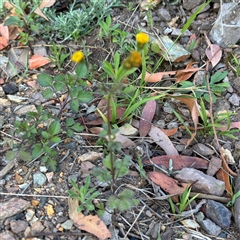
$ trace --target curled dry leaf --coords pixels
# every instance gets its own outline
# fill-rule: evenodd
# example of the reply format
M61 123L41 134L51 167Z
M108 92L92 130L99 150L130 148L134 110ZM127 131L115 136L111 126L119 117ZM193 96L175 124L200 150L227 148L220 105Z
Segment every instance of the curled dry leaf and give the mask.
M186 183L181 183L178 181L170 177L163 173L159 172L148 172L147 175L155 184L160 186L164 191L170 194L179 194L183 193L186 187L190 185Z
M172 165L173 171L180 170L185 167L199 169L207 169L209 164L208 161L205 160L201 158L195 157L186 156L180 155L179 156L173 155L163 155L165 156L161 156L153 157L152 160L156 165L161 166L161 165L166 167L168 170L169 166L169 162L171 158L172 162Z
M158 82L162 80L163 76L173 75L177 72L175 71L169 71L167 72L161 72L155 73L149 74L151 73L146 72L145 79L143 79L147 82ZM141 78L141 74L138 78L139 79Z
M43 0L38 8L35 8L37 9L33 12L36 14L42 17L48 21L48 18L43 14L44 13L40 10L46 7L50 7L57 1L55 0Z
M166 153L168 155L179 155L178 152L166 134L158 128L154 126L151 126L151 128L149 132L149 136L153 139L155 143L161 147Z
M151 123L153 118L155 114L156 108L156 102L155 100L151 100L147 102L143 109L140 121L139 122L139 133L141 137L145 137L149 132L151 128Z
M68 202L69 208L69 216L71 220L72 220L75 226L81 230L87 231L88 232L94 235L100 239L104 239L111 238L111 234L102 220L97 216L90 215L86 216L84 216L80 211L79 213L77 212L78 204L78 200L76 199L69 198Z
M182 70L178 70L176 74L176 79L175 81L176 83L184 81L188 79L196 72L202 69L200 68L195 68L192 66L196 63L195 62L191 62L187 64L186 69Z
M219 46L215 44L211 44L211 43L206 34L207 33L204 33L206 41L208 45L207 49L205 51L206 55L211 63L212 63L212 67L214 68L218 63L221 59L222 55L222 51L220 47Z
M46 57L44 57L37 55L33 55L29 60L29 69L36 69L49 63L50 61L50 59Z
M194 138L196 134L198 122L199 110L200 107L199 106L196 99L188 95L182 95L180 96L171 96L174 98L178 100L187 105L191 113L192 119L194 123L194 132L191 137L187 143L187 146L191 143Z

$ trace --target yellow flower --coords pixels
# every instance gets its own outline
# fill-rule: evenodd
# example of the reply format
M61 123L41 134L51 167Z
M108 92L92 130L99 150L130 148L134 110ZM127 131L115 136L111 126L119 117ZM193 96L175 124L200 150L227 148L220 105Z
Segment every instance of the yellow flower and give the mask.
M149 37L146 33L142 32L140 34L139 32L136 36L136 39L137 43L143 45L149 42Z
M84 59L84 55L83 52L79 51L76 52L71 56L71 60L74 62L78 63L82 61Z
M124 62L124 64L123 64L125 68L129 69L134 67L137 68L141 66L142 62L142 58L140 52L136 51L132 51L128 57Z

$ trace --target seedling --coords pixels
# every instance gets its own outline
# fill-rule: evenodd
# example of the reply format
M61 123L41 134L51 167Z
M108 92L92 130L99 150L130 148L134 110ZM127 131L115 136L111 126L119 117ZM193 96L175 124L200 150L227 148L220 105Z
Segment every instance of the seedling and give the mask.
M115 24L115 25L111 27L112 21L111 17L112 16L108 15L105 22L102 20L99 21L100 29L99 33L99 37L102 38L110 39L111 36L115 29L116 30L119 26L119 24Z
M86 212L95 210L95 207L93 203L92 202L96 197L100 195L100 193L94 188L90 188L90 181L91 179L89 174L86 178L86 181L84 185L79 188L76 182L74 182L71 178L70 180L74 190L68 190L69 197L78 199L80 204L79 205L77 209L77 212L88 211Z
M234 55L232 55L231 64L229 62L229 64L232 68L236 74L237 78L238 77L240 76L240 61L238 60L239 56L238 58Z
M240 189L238 192L233 195L231 201L230 200L227 204L228 207L233 207L235 203L236 199L240 197Z

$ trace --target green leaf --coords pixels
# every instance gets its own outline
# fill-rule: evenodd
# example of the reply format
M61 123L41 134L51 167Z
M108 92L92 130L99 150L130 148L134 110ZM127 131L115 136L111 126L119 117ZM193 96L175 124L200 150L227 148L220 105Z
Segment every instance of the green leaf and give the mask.
M11 16L4 22L4 26L15 25L20 25L18 24L22 22L20 18L16 16Z
M117 208L120 201L116 196L113 195L109 197L107 203L108 208L113 210L113 209Z
M114 55L114 64L115 70L117 70L119 66L120 60L120 56L118 52L116 51Z
M119 203L118 208L120 211L124 211L129 210L133 207L133 201L132 203L131 199L122 199L124 200L120 200Z
M42 147L42 144L38 143L34 145L32 152L32 158L34 159L40 156L44 151Z
M68 137L72 137L74 134L74 132L70 129L69 128L65 131L67 131L67 135Z
M221 72L219 71L215 73L211 78L210 83L213 84L219 82L225 78L227 76L228 72L227 71L223 71Z
M48 88L46 88L43 92L43 97L47 99L51 98L53 96L53 92L52 89Z
M55 173L56 169L56 164L57 166L56 160L55 160L51 158L46 161L46 165L49 171L54 171Z
M61 126L60 125L59 121L55 121L51 123L48 129L48 133L49 132L51 136L57 135L60 131Z
M79 124L80 123L75 123L75 124L71 126L71 129L75 131L75 132L79 132L83 131L84 127Z
M112 169L110 158L110 155L107 155L103 160L103 165L110 170Z
M8 151L5 158L6 158L6 160L10 161L14 159L16 155L17 154L13 151Z
M73 118L68 118L66 121L66 127L68 127L72 126L75 122Z
M87 78L88 74L88 70L86 65L84 61L83 61L79 63L78 63L76 67L76 74L78 78Z
M19 159L25 161L31 161L32 159L31 154L28 152L21 150L19 152Z
M61 142L61 138L57 136L54 136L49 140L54 143L58 143Z
M107 169L105 169L98 167L94 167L92 170L92 171L94 175L98 180L102 182L106 182L110 180L111 180L112 177L110 173Z
M58 81L54 82L54 84L53 84L55 89L57 90L55 91L63 91L65 89L66 85L64 83L60 82L56 82Z
M48 139L49 139L50 135L48 132L44 131L41 132L41 133L43 137L43 138Z
M81 91L79 91L78 96L78 100L83 103L87 103L91 101L93 98L93 96L91 92Z
M129 199L133 198L134 194L134 192L128 189L124 189L119 195L119 196L121 199L126 198L131 198Z
M41 85L39 86L46 87L51 87L53 83L52 77L50 75L43 73L44 74L40 74L36 77L38 78L38 83Z
M71 100L70 103L70 107L73 111L78 112L79 107L79 103L78 99L73 99L75 100Z
M112 66L109 62L105 61L104 60L102 68L113 80L115 78L115 74Z

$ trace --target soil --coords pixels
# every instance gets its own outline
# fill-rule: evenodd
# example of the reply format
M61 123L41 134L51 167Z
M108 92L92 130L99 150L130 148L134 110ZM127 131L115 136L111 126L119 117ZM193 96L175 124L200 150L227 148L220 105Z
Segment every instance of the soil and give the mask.
M36 230L34 239L97 239L73 225L70 230L61 226L68 220L68 207L67 190L71 189L70 178L78 182L80 186L84 184L86 176L91 173L92 166L102 166L102 155L84 162L78 160L79 156L89 152L103 153L104 147L95 145L98 139L97 135L91 134L85 129L83 133L77 134L72 138L67 138L64 134L61 143L56 146L58 152L57 161L57 169L54 173L44 169L44 163L38 159L30 162L17 162L0 181L1 202L5 202L13 197L22 198L30 202L33 210L35 221L40 222L44 228L43 232ZM127 239L159 239L157 234L159 231L162 239L240 239L240 235L236 228L233 217L230 228L222 230L221 235L217 237L207 235L202 229L195 231L183 225L179 219L174 220L168 200L154 200L150 197L157 197L162 196L162 190L154 184L141 177L136 167L139 152L143 151L142 158L147 157L144 153L147 146L150 157L165 155L165 152L148 137L142 140L138 137L130 137L138 146L134 149L124 149L122 155L129 154L133 156L133 163L129 175L119 180L118 186L128 186L134 190L136 198L140 200L139 205L132 210L117 215L112 227L117 234L115 239L122 239L128 231ZM115 8L112 13L113 25L119 23L122 30L129 32L128 39L134 39L137 28L149 32L153 37L157 34L164 35L169 27L169 22L176 21L172 24L173 28L182 29L188 18L192 15L191 11L184 9L181 2L174 4L170 1L164 1L158 4L151 10L153 23L151 28L146 11L141 10L138 1L133 1L133 12L126 8ZM157 102L157 108L153 124L166 129L177 127L177 132L169 138L181 155L204 157L193 149L194 142L186 149L183 139L189 139L188 133L181 128L182 124L172 112L167 109L167 103L180 114L185 123L193 126L192 120L187 107L176 100L165 99ZM218 11L214 9L214 3L210 3L210 9L198 16L189 29L197 38L197 46L188 60L180 63L171 63L165 60L157 71L171 71L185 68L188 63L192 61L196 62L199 67L205 64L207 60L205 52L207 45L204 34L208 35L212 25L216 19ZM229 62L232 55L240 56L240 47L237 43L233 48L223 48L223 55L219 65L211 70L212 74L220 69L229 71L228 77L232 90L226 91L221 95L213 106L213 112L228 110L236 114L230 117L232 122L240 122L240 107L229 102L229 98L235 94L240 97L240 81ZM117 44L98 37L99 27L83 38L87 51L89 51L88 64L93 67L92 91L96 91L98 83L106 80L101 78L101 65L104 60L112 61L114 51L119 50ZM49 64L29 74L27 81L19 81L15 78L4 81L3 86L9 83L16 85L17 89L12 95L23 96L30 99L28 103L37 106L41 104L48 108L52 107L49 103L45 104L40 93L40 88L37 84L32 87L28 85L29 80L34 80L35 73L46 72L55 75L59 73L54 66ZM1 113L4 119L0 130L0 171L8 164L4 159L7 144L3 142L12 135L13 123L18 117L13 110L20 104L12 102L10 106L5 107L0 105ZM234 135L239 139L235 140L223 136L219 137L220 145L230 150L235 160L234 165L229 165L232 170L239 174L240 146L239 132ZM79 114L74 114L70 111L64 113L63 117L73 117L80 122L93 120L97 117L92 113L89 114L88 110L99 103L101 95L97 93L91 103L80 106ZM22 220L28 223L28 230L33 230L34 220L26 220L26 210L2 221L1 231L12 230L10 222L14 220ZM202 135L199 130L196 136L197 141L211 147L216 153L206 158L209 159L213 156L219 156L213 136ZM91 186L96 186L101 193L101 199L106 199L110 194L109 186L99 186L99 182L92 175ZM48 179L42 186L34 185L34 175L41 171ZM66 42L63 44L71 50L81 49L81 43ZM162 20L159 16L160 9L164 9L171 15L169 21ZM179 42L185 48L191 35L180 37ZM166 79L156 86L166 87L173 83L172 79ZM64 72L73 72L74 67L72 63L67 63L64 67ZM25 239L26 230L13 235L15 239ZM146 172L156 170L152 164L145 164L144 168ZM67 1L61 1L59 11L65 11ZM53 206L53 214L49 214L47 210L48 205ZM198 232L202 233L201 237L193 236ZM125 5L129 6L129 1L122 1ZM157 61L160 56L156 56L153 61ZM1 78L6 79L3 71ZM1 98L8 98L4 94ZM39 38L36 42L43 40Z

